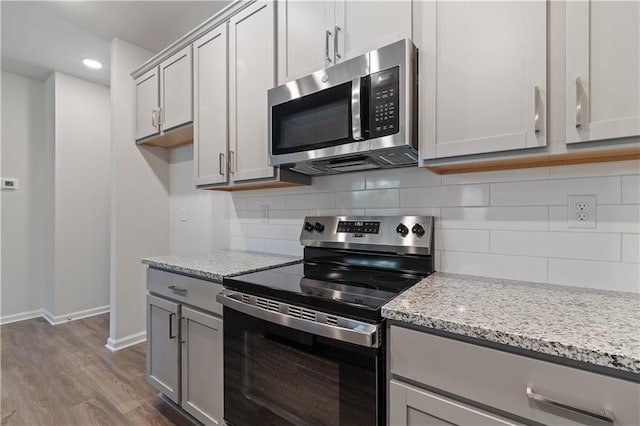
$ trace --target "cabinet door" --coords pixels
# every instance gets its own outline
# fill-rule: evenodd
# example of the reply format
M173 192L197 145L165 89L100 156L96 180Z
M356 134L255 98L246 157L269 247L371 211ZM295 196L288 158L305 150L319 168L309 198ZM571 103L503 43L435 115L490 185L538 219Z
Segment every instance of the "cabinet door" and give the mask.
M160 90L161 120L162 130L166 131L178 126L191 122L193 120L192 107L192 69L191 46L187 46L160 64Z
M222 320L195 310L182 306L182 407L201 422L207 425L223 424L223 337Z
M334 0L326 0L302 1L296 0L285 0L277 2L278 72L278 83L283 84L312 73L327 66L333 65L334 41L333 37L334 25Z
M135 135L136 141L159 133L158 116L159 94L158 69L157 67L138 77L135 81L136 107L136 120Z
M389 424L393 426L425 426L468 425L486 426L491 425L500 426L515 425L519 424L479 409L450 399L391 379L389 386Z
M274 177L274 169L268 165L267 102L267 90L273 87L275 82L274 15L274 3L260 1L253 4L232 17L229 24L229 43L230 47L229 64L230 91L229 96L230 157L229 159L231 178L236 181Z
M147 294L147 379L150 384L172 400L178 403L180 402L179 385L179 332L178 327L179 305L164 299L153 296Z
M201 38L194 43L194 103L195 107L194 132L194 164L195 180L197 185L222 183L227 182L226 163L228 146L227 121L227 90L228 86L227 73L228 62L227 25L223 24Z
M547 4L541 1L515 2L460 2L438 1L416 4L416 42L420 50L420 149L422 159L429 159L546 146Z
M640 135L640 3L636 1L571 1L566 3L566 130L568 143L634 136Z
M335 43L336 49L335 56L337 62L354 57L404 38L411 38L412 20L412 4L411 0L389 1L366 1L336 0L335 13Z

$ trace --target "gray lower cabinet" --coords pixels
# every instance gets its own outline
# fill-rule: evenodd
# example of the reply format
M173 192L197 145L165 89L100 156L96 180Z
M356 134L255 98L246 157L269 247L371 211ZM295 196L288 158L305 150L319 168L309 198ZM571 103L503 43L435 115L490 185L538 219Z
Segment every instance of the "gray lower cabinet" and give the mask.
M149 383L193 417L205 425L218 425L223 424L223 321L219 314L223 311L215 299L215 294L223 290L220 284L149 268L147 272L147 288L150 293L147 297L147 378Z
M223 339L222 320L210 315L182 306L182 347L181 354L182 386L182 408L204 424L222 424L223 402L223 378L222 357Z
M149 383L165 395L174 401L179 402L179 345L177 321L180 307L177 303L147 294L147 376Z
M445 397L395 380L391 380L389 388L390 407L389 412L390 425L395 426L399 425L416 426L464 425L472 425L477 426L484 425L498 426L515 425L519 424Z
M407 328L391 325L389 329L389 361L391 377L389 384L389 417L391 425L436 425L441 424L474 425L538 424L555 425L634 425L640 425L640 411L637 406L640 399L640 385L636 382L485 347Z

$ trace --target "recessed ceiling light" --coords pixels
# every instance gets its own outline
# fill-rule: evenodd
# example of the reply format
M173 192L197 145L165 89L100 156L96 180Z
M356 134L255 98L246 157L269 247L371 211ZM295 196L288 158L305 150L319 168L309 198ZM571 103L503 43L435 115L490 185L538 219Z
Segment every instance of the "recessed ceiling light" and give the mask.
M88 67L94 69L98 69L102 68L103 64L98 61L93 59L86 58L82 60L83 64Z

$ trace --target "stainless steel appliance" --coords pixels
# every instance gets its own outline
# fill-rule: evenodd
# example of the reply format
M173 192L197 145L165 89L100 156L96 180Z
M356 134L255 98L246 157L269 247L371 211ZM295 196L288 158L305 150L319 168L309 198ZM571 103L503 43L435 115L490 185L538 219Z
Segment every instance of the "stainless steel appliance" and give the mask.
M232 425L381 425L385 423L386 338L381 309L388 301L432 272L433 218L421 216L383 217L306 217L300 239L304 247L304 262L297 264L223 279L224 291L216 297L224 306L224 419Z
M269 156L271 165L278 165L308 175L332 174L367 169L417 165L417 50L410 40L404 39L371 52L274 88L268 91L269 115Z

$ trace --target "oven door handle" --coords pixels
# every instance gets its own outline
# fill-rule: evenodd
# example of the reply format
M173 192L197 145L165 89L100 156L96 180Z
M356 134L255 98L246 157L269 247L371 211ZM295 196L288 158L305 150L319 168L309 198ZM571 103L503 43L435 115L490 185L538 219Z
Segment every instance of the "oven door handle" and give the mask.
M362 118L362 111L361 92L362 78L359 76L352 79L351 105L352 117L352 136L354 141L363 140L361 120Z
M216 300L224 306L259 319L311 334L366 347L379 348L379 340L380 326L340 317L338 324L334 325L296 317L281 312L265 309L257 305L257 297L226 290L216 296ZM287 310L289 305L281 304ZM274 301L271 303L280 304Z

